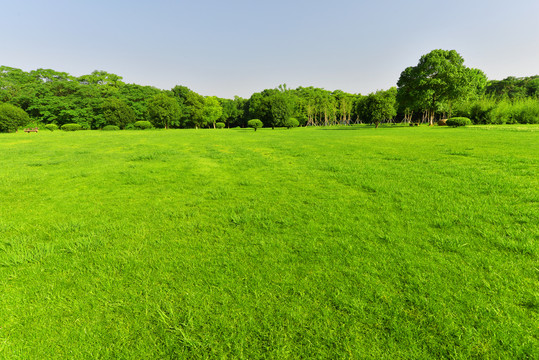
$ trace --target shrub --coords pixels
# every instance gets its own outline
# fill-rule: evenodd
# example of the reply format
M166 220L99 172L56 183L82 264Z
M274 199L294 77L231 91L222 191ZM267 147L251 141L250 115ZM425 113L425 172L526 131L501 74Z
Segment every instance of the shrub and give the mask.
M147 129L151 129L153 127L151 123L152 122L146 121L137 121L133 124L135 129L143 130Z
M252 119L247 122L247 125L252 128L254 128L255 131L259 128L263 127L263 124L261 120L257 119Z
M470 119L469 119L465 117L455 117L448 119L446 123L449 126L456 127L470 125L472 124Z
M289 129L293 127L295 127L299 126L299 121L295 118L289 118L284 122L284 126L288 128Z
M225 128L225 123L221 122L218 122L215 124L216 128L221 129Z
M438 126L447 126L447 119L440 119L437 123Z
M493 115L493 111L496 105L495 102L488 99L484 99L476 102L471 106L470 111L470 117L473 121L474 124L491 124L494 122ZM462 125L456 125L459 126L464 126Z
M48 124L44 126L46 127L45 128L49 130L50 131L55 131L59 129L59 127L55 124Z
M69 123L61 126L61 129L64 131L75 131L82 130L82 126L79 124L73 123Z
M0 132L15 132L18 127L27 125L30 120L28 114L22 109L9 103L5 103L0 105Z
M539 105L537 100L529 100L527 99L516 104L515 105L514 118L518 123L523 124L535 124L539 123Z
M107 131L113 131L120 130L120 127L115 125L107 125L102 128L102 130Z

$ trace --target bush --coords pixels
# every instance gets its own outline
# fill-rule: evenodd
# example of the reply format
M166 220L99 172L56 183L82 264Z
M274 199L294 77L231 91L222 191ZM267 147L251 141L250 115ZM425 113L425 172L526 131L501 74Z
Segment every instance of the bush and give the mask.
M448 119L446 123L449 126L456 127L470 125L472 124L470 119L469 119L465 117L455 117Z
M284 126L288 128L289 129L293 127L298 127L299 125L299 121L295 118L289 118L284 122Z
M440 119L437 123L438 126L447 126L447 119Z
M44 126L46 127L45 128L49 130L50 131L55 131L59 129L59 127L55 124L48 124Z
M263 127L263 124L261 120L257 119L252 119L247 122L248 127L254 128L255 131L259 128Z
M150 129L153 127L151 123L152 122L146 121L136 121L133 125L135 129L141 130Z
M490 100L486 99L477 102L471 106L470 111L470 117L473 121L474 124L492 124L494 121L493 116L493 112L495 108L496 104Z
M535 124L539 123L539 105L537 100L533 101L525 100L527 101L523 101L515 106L515 111L514 118L518 123L523 124Z
M218 122L215 124L216 128L221 129L225 128L225 123L221 122Z
M115 125L107 125L102 128L103 131L113 131L120 130L120 127Z
M27 113L22 109L9 103L5 103L0 105L0 132L15 132L18 128L18 127L27 125L29 123L30 119Z
M73 123L69 123L61 126L61 129L64 131L75 131L82 130L82 126L79 124Z

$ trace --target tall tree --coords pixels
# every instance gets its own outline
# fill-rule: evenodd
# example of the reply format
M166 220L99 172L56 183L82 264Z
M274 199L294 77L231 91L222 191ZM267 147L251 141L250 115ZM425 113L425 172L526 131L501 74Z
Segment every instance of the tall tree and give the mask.
M396 90L394 87L386 91L378 91L362 98L358 103L358 108L357 112L362 120L368 123L375 124L377 129L380 122L391 119L397 114L396 107Z
M398 81L398 101L411 110L423 111L430 124L434 123L435 114L444 104L448 105L450 113L452 103L483 90L486 85L486 76L480 70L468 68L463 65L464 59L454 50L443 50L437 49L421 57L417 66L407 68L402 72Z
M150 120L154 126L167 129L171 126L180 126L181 111L177 101L173 98L163 93L161 93L154 96L148 103L148 111Z
M215 124L217 120L222 116L223 109L218 99L215 96L205 97L204 102L203 113L202 118L204 122L201 126L209 124L212 124L215 129Z
M104 100L101 106L102 108L103 116L105 120L105 125L114 125L119 127L123 130L129 124L136 122L136 115L133 109L127 104L123 101L119 99L115 98L109 98Z
M172 90L181 109L182 116L181 120L182 124L198 128L202 124L204 123L203 115L204 103L204 97L184 86L177 85Z

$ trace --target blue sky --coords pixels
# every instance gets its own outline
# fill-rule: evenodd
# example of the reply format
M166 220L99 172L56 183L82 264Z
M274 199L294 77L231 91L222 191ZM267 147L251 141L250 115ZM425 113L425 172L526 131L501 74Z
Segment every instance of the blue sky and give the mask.
M395 86L400 74L406 67L416 65L420 56L434 49L455 49L465 58L465 65L483 70L490 79L501 79L510 76L527 76L539 74L539 0L490 1L484 0L451 1L403 0L356 1L346 0L321 1L292 0L252 1L242 0L222 1L210 0L188 1L156 0L149 1L101 0L85 1L69 0L19 0L2 3L2 20L0 24L0 64L28 70L48 68L78 76L102 69L122 76L126 82L169 89L176 85L184 85L201 94L231 98L235 95L249 97L252 93L284 83L289 87L312 86L363 94Z

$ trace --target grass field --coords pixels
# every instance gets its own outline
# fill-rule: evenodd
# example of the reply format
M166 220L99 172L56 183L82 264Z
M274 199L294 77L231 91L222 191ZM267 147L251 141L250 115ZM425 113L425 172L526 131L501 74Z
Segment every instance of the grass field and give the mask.
M193 130L0 134L0 359L166 359L170 358L295 359L539 359L539 126L493 126L460 128L395 127L307 128L288 130Z

